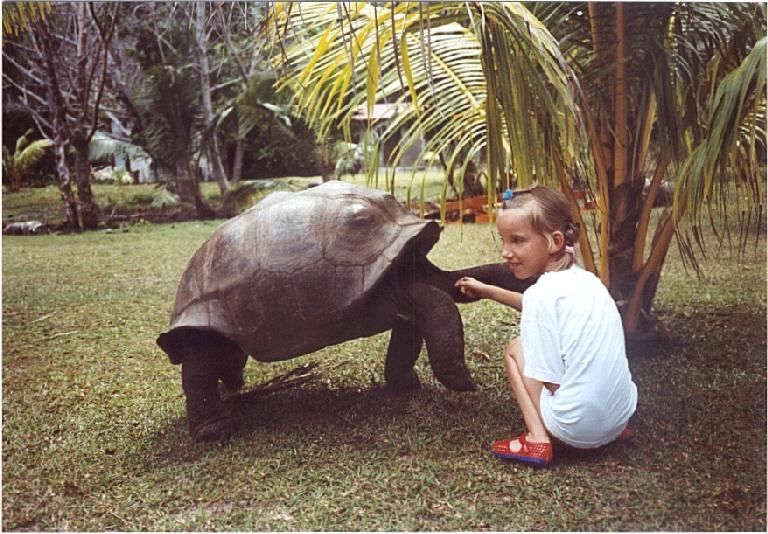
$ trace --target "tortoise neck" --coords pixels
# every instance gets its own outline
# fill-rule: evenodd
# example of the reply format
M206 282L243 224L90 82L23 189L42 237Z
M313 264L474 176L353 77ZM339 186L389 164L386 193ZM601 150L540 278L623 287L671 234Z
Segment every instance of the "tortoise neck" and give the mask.
M401 265L399 272L401 281L402 280L427 284L437 288L448 294L456 301L461 301L461 294L454 284L460 277L459 271L444 271L429 261L424 255L416 253L407 255Z

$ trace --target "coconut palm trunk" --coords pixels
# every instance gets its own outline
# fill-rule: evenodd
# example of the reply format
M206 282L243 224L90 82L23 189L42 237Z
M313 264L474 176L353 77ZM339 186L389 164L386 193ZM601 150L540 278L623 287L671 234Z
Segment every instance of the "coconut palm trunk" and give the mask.
M628 76L628 64L633 56L632 43L628 38L625 17L625 5L617 2L614 7L615 38L612 48L614 56L614 73L612 79L613 108L602 116L613 115L613 127L609 129L604 119L601 134L601 144L605 148L594 157L609 157L603 162L608 172L608 235L609 248L600 248L607 260L601 263L603 280L607 280L609 289L621 307L630 298L637 276L633 262L639 218L641 211L644 176L639 172L633 172L630 166L631 154L635 153L637 139L631 134L639 129L633 122L643 119L643 114L635 112L630 118ZM650 86L644 86L645 94L633 93L633 98L643 101L649 98ZM599 38L593 33L593 49L604 55L607 49L595 45ZM597 8L590 2L590 12L596 17ZM609 59L601 55L601 62L610 63ZM592 26L592 32L597 30Z

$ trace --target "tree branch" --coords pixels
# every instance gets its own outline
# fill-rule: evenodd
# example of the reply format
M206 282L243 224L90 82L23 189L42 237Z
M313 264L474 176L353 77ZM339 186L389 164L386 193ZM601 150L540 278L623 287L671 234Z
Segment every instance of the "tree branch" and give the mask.
M53 60L52 43L47 23L45 19L39 19L36 24L40 31L44 62L47 68L49 100L48 105L50 106L54 122L54 131L57 131L56 124L58 121L60 131L63 133L65 138L70 139L70 133L66 118L67 107L62 96Z
M109 52L109 47L116 25L118 14L119 4L115 9L112 15L108 31L104 35L102 27L97 23L91 2L91 13L95 23L99 29L100 41L103 46L103 63L100 78L97 96L93 108L93 119L90 131L87 137L90 139L97 129L98 123L98 113L105 86Z
M217 85L211 88L211 92L215 92L235 84L239 83L239 80L231 80Z
M41 97L35 93L31 91L26 87L19 84L10 77L4 72L2 74L3 79L18 90L25 95L31 95L36 101L44 106L48 104L47 100Z
M39 51L34 48L27 46L20 42L16 42L8 40L4 41L4 45L11 46L18 49L32 54L39 55Z
M32 70L24 67L16 61L9 55L3 49L2 54L3 58L19 70L24 74L35 82L41 85L41 86L45 86L45 81L37 76Z
M32 118L41 134L47 138L52 138L54 132L52 124L45 119L35 110L30 108L29 110L32 116Z
M224 18L224 14L222 10L216 10L222 22L223 34L224 39L231 56L234 60L239 71L244 84L248 84L248 77L245 68L233 46L231 38L231 33L229 30L229 26L227 22Z
M642 294L647 282L660 271L679 220L687 208L688 189L686 185L680 193L680 201L677 207L677 212L670 213L664 222L659 234L659 238L652 248L648 259L644 265L638 279L635 284L628 302L624 318L625 329L627 333L634 333L636 328L640 311L642 307Z

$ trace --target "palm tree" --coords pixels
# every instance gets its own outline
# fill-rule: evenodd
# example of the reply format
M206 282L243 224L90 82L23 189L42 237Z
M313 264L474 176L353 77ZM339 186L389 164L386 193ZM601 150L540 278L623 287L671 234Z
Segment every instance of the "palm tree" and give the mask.
M4 2L2 5L2 15L3 33L6 35L19 35L21 31L26 31L31 23L41 18L45 18L51 12L51 7L48 2Z
M379 138L381 144L403 127L408 128L389 161L392 165L423 132L430 132L423 152L445 153L460 178L471 161L485 154L490 200L513 179L521 186L534 182L557 184L570 199L575 217L582 218L574 185L584 183L597 205L593 237L582 231L580 246L585 267L599 275L619 304L629 338L651 332L650 310L662 265L683 215L691 215L695 232L702 206L725 205L729 186L742 184L748 213L760 208L764 179L756 170L759 147L765 147L765 11L759 4L553 3L528 4L487 2L274 4L265 27L275 43L275 62L282 70L282 83L292 87L296 103L309 122L349 132L350 117L357 106L396 101L408 105ZM655 198L663 183L676 183L675 206L658 220L650 250L645 250ZM678 240L691 255L685 239Z
M285 97L276 94L273 87L277 77L273 72L260 70L253 68L248 77L243 83L243 88L239 94L229 100L218 114L216 124L217 131L228 127L236 145L231 177L232 184L237 184L242 178L246 141L247 136L260 125L275 119L275 125L286 133L289 138L293 136L289 128L291 121L283 102Z
M22 177L43 157L46 148L52 146L53 142L49 139L41 139L30 142L28 138L32 132L31 129L17 139L14 154L7 147L3 146L2 161L4 173L11 178L11 191L16 192L20 190Z
M137 106L143 115L144 129L135 134L136 144L144 148L152 158L154 164L168 171L173 178L173 189L183 200L194 203L198 216L202 218L212 217L215 213L202 197L199 181L198 165L202 150L203 119L199 101L198 88L193 77L189 75L186 67L165 66L152 66L147 70L145 83L140 96L137 100Z

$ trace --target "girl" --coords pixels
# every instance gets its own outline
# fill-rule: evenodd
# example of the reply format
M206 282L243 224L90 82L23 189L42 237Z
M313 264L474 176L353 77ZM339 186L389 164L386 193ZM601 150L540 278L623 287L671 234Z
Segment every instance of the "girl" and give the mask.
M573 246L578 241L579 227L572 221L569 203L562 193L541 186L521 191L507 191L497 219L497 227L503 241L502 255L517 278L538 277L538 281L522 294L482 283L472 278L462 278L456 284L467 296L492 299L521 311L521 337L511 341L504 354L504 363L512 391L520 407L527 430L518 437L494 442L492 451L495 456L546 466L553 458L552 437L576 448L597 448L619 438L626 439L632 436L626 424L636 408L637 392L628 368L621 320L615 303L600 280L574 263Z

